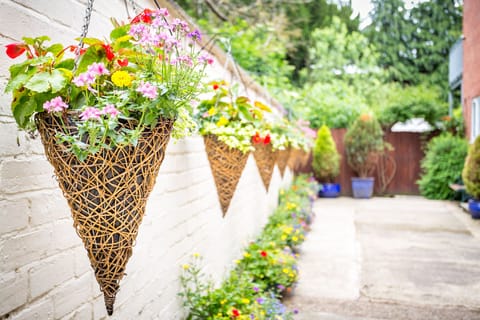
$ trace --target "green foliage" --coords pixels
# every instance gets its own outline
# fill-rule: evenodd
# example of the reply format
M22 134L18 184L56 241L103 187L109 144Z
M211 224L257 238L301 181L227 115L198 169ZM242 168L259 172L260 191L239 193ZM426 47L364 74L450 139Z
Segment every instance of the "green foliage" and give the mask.
M339 174L340 166L340 156L337 150L336 145L332 137L330 130L327 126L323 125L318 131L313 150L313 157L312 166L314 175L318 182L332 182L335 177Z
M380 57L380 65L388 70L389 79L407 84L417 84L426 82L446 88L448 75L448 54L450 48L460 36L462 28L462 12L460 1L454 0L442 0L422 1L409 10L405 6L405 1L401 0L372 0L374 7L372 18L372 23L366 31L374 45L379 49Z
M302 92L302 99L299 100L295 107L299 116L309 120L312 128L319 128L324 124L331 128L345 128L352 124L357 117L363 112L368 110L364 97L358 94L353 86L344 81L337 80L324 83L320 82L310 85L306 85Z
M421 163L422 171L421 178L417 181L421 194L426 197L432 199L453 199L455 194L453 190L450 189L448 185L457 181L461 175L468 147L466 140L447 133L434 138L428 142L425 156Z
M356 79L368 79L372 77L380 75L377 65L378 55L375 48L370 44L367 37L358 32L348 32L346 24L341 21L338 17L333 17L331 25L325 28L313 30L311 37L312 43L309 53L310 64L308 69L307 78L310 82L329 82L333 79L341 79L345 80Z
M377 163L379 155L383 153L386 147L386 145L383 140L383 132L377 119L374 117L367 114L362 114L353 124L348 130L344 138L344 142L348 165L357 173L359 177L367 177L374 169Z
M201 267L201 257L195 253L191 264L183 265L183 272L180 278L182 290L179 294L183 299L183 304L189 314L187 320L229 320L233 318L244 319L264 319L289 320L293 319L293 313L286 310L285 306L280 302L281 294L287 291L296 281L298 273L296 266L297 255L292 253L292 248L303 242L308 222L311 221L312 209L310 199L314 193L315 186L304 175L296 178L291 187L288 191L281 191L280 203L275 212L270 216L269 221L259 238L246 248L241 259L236 261L236 266L217 289L211 280L206 279Z
M477 200L480 199L480 136L478 136L470 147L465 162L462 174L463 181L465 185L467 193Z
M436 127L441 118L448 113L448 103L441 97L442 93L439 87L423 85L401 87L398 85L391 85L385 97L384 104L377 113L379 120L382 125L387 127L391 126L397 122L404 122L413 118L422 118L433 127Z
M289 84L293 67L287 64L286 57L288 38L283 37L275 30L276 26L267 21L261 23L249 24L246 20L238 19L233 22L227 22L214 26L209 21L203 20L199 21L200 25L211 33L216 35L220 45L226 52L230 53L238 64L252 75L259 82L267 87L280 88L284 87L285 83Z

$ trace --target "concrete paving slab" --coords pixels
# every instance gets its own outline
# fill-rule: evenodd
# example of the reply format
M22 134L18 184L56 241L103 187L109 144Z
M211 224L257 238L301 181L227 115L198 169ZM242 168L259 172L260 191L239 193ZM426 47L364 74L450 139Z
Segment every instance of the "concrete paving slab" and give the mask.
M427 200L420 197L395 197L360 200L350 198L318 199L315 204L316 218L302 248L299 262L300 278L294 297L286 301L288 306L301 310L296 319L443 319L480 319L480 221L473 221L456 205L452 202Z

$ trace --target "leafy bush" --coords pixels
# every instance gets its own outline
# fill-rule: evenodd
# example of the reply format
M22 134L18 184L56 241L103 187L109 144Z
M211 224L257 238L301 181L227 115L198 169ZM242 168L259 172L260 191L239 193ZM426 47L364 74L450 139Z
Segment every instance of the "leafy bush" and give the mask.
M404 122L410 119L417 118L422 118L432 126L436 127L442 116L448 114L448 105L441 96L441 91L435 87L422 85L410 86L405 87L395 86L389 86L389 91L384 101L385 107L379 111L378 116L380 123L384 126L391 126L398 122Z
M428 143L425 156L421 163L422 173L420 180L417 181L421 194L426 197L432 199L454 199L455 192L449 188L448 184L455 182L460 178L468 148L467 143L463 138L457 137L448 133L434 138Z
M480 199L480 144L480 137L477 137L472 145L468 151L468 155L466 159L462 174L463 181L465 185L467 193L469 193L472 197L476 199Z
M367 177L374 169L378 161L378 156L384 152L386 145L383 139L383 132L377 119L369 114L364 114L360 116L348 130L344 137L344 141L348 164L358 175L360 177Z
M318 131L313 150L313 157L312 166L314 175L318 182L332 182L335 177L339 174L340 166L340 157L328 126L323 125Z

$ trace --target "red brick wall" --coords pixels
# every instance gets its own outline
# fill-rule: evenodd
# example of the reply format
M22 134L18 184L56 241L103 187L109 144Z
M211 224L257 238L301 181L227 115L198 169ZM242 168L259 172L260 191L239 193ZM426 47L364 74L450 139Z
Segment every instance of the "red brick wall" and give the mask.
M466 131L467 137L470 137L471 117L471 109L472 99L480 95L480 0L464 0L463 30L463 34L465 38L463 42L464 47L463 68L463 98L464 114L466 125Z

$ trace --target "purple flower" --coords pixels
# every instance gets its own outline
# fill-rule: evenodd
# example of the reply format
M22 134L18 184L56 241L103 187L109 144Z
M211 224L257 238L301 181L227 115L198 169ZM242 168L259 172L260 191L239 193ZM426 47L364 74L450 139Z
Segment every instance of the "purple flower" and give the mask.
M69 107L68 106L64 101L63 103L62 97L58 96L48 101L46 101L43 105L44 110L45 110L50 113L53 112L60 112L67 109Z
M99 119L101 115L101 111L98 109L94 107L86 107L84 111L80 114L80 118L85 121L91 119Z
M176 17L172 23L172 30L175 31L179 31L188 32L189 30L188 23L180 19L177 18Z
M113 104L109 104L105 106L101 112L101 114L108 115L111 117L115 117L119 115L120 113L115 107Z
M282 291L286 288L282 285L280 284L276 286L278 287L277 288L281 291Z
M293 312L294 314L298 314L299 312L299 310L298 309L294 309Z
M148 32L147 27L143 24L132 24L128 33L132 36L137 36L143 34L144 32Z
M254 285L253 290L258 293L259 291L259 289L256 285L255 287Z
M264 302L264 298L260 297L256 299L256 302L260 304L263 304Z
M165 8L161 8L157 10L154 12L154 16L155 15L159 14L158 15L166 17L169 16L169 13L167 9Z
M93 74L95 76L107 75L110 73L108 69L105 67L104 63L93 63L87 67L87 73Z
M188 37L195 41L201 41L201 34L199 30L197 29L195 29L195 30L187 34L187 38Z
M205 64L211 64L215 61L214 60L210 55L206 53L202 53L198 58L198 61Z
M146 97L150 99L154 99L158 96L157 87L148 82L143 82L142 80L136 91L141 93L144 97Z

